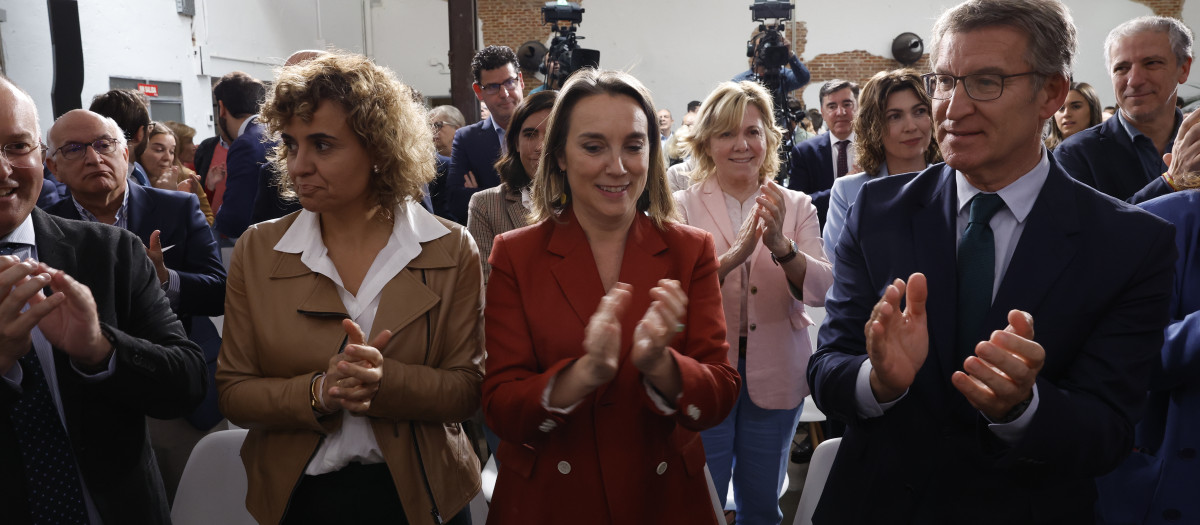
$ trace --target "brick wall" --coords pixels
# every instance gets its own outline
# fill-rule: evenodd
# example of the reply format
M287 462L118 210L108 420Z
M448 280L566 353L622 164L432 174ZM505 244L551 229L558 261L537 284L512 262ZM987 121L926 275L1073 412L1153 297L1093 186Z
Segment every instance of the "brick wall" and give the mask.
M546 0L478 0L477 6L479 18L482 24L483 45L503 45L517 50L520 45L531 40L546 44L551 34L550 27L543 23L540 9L544 5ZM524 80L526 92L542 84L540 80L526 74ZM582 5L582 0L572 0Z
M792 45L798 56L802 57L811 74L811 79L809 84L793 93L797 99L801 99L805 91L811 89L815 93L824 82L833 79L844 79L856 82L861 86L877 72L906 67L892 58L879 56L860 50L847 51L831 54L822 54L814 56L805 56L807 40L807 27L805 22L798 20L792 38ZM928 72L928 53L915 63L909 66L923 73Z
M1142 4L1152 9L1155 15L1173 17L1182 19L1182 10L1185 0L1133 0L1134 2Z

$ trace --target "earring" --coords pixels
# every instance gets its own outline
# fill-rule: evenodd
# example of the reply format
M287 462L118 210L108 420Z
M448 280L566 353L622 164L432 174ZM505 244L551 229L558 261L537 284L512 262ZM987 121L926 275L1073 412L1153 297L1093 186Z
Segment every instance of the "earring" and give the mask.
M564 191L560 196L559 202L560 206L566 206L568 202L568 196L566 192Z
M379 169L378 165L373 165L372 167L372 171L374 174L378 174L379 173Z

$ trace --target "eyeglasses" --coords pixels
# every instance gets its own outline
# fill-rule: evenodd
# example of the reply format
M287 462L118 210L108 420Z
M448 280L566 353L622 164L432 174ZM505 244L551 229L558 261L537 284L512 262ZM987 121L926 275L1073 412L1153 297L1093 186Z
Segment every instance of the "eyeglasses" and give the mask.
M993 74L975 74L959 76L931 73L922 75L928 93L931 98L939 100L946 100L951 99L960 80L963 84L967 95L977 101L988 101L997 99L1002 95L1005 81L1010 78L1031 75L1041 75L1035 71L1009 75Z
M108 138L101 138L89 143L70 142L55 150L51 155L61 154L64 159L69 160L78 160L84 156L88 147L93 148L98 154L108 156L115 152L120 144L117 140Z
M47 147L40 144L22 143L11 143L0 146L0 157L2 157L8 162L11 167L18 168L31 168L40 166L43 161L43 156Z
M489 95L496 95L503 87L507 92L515 91L518 85L519 79L518 77L512 77L500 83L493 83L479 86L482 92Z
M444 121L435 121L430 124L433 131L437 132L441 131L444 126L454 126L452 123Z

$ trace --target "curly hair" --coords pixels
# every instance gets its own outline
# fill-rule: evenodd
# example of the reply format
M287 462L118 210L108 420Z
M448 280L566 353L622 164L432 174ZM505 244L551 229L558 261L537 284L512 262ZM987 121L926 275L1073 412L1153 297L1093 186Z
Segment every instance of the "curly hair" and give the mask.
M693 182L701 182L716 174L716 166L709 143L711 139L725 132L739 130L748 107L756 107L761 115L766 145L758 176L761 183L778 172L780 163L778 156L774 154L782 141L783 130L775 125L773 118L773 102L770 93L759 83L750 81L732 82L727 81L719 84L703 103L695 125L684 140L686 147L696 159L697 167L692 173Z
M906 68L876 73L863 87L859 102L859 109L853 123L854 133L856 137L856 162L863 171L872 176L877 175L887 159L883 141L887 129L886 115L888 98L895 93L910 90L928 110L932 111L932 102L924 86L920 73L915 70ZM925 151L925 163L930 164L941 161L941 156L937 141L931 139Z
M566 172L558 167L558 158L565 154L572 114L579 102L591 96L604 95L629 98L639 105L648 125L646 137L649 163L646 186L637 202L637 211L646 213L659 229L676 220L675 204L667 178L660 135L656 122L656 111L649 92L644 85L630 74L621 71L586 68L573 73L559 92L559 97L547 120L545 142L537 174L533 182L531 220L536 222L557 217L569 207L571 191Z
M491 45L486 47L475 54L471 63L471 69L474 80L478 84L481 80L481 72L501 68L508 64L512 64L515 69L519 70L519 65L517 57L515 53L511 48L504 46Z
M531 175L526 172L522 163L519 145L521 138L521 128L528 117L538 112L552 109L557 98L558 92L553 90L544 90L526 97L514 111L513 115L508 128L511 132L505 132L506 150L494 166L505 189L503 191L515 193L527 187L532 181Z
M293 117L309 123L319 105L327 101L337 102L347 112L347 123L366 151L374 168L368 182L368 190L383 212L389 213L406 199L421 201L424 186L436 177L434 146L425 108L414 100L411 88L399 82L391 70L377 65L365 56L340 52L324 55L303 63L278 69L276 80L263 105L260 117L272 140L278 141L269 157L279 173L277 182L282 197L295 200L296 195L287 170L288 149L279 139L280 133Z

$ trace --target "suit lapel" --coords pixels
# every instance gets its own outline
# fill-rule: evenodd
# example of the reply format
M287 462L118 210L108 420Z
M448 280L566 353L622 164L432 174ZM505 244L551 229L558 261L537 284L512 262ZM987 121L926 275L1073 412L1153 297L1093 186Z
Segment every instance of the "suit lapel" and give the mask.
M939 377L947 377L960 367L954 347L954 332L957 318L956 297L956 199L955 170L947 166L943 166L937 185L927 201L921 203L912 220L913 236L916 264L915 269L925 274L928 285L927 312L929 323L930 351L937 354L936 358L941 370ZM907 275L895 276L907 280Z
M814 178L814 180L833 180L833 167L832 142L833 144L831 132L823 133L818 141L818 154L821 161L821 170Z
M128 229L140 238L148 247L150 235L154 228L148 225L149 218L154 216L156 212L156 205L144 189L134 184L127 184L127 190L129 194L127 214Z
M698 195L711 220L715 225L726 246L733 246L737 238L737 234L730 224L728 211L725 202L725 196L714 176L708 178L699 189Z
M303 263L299 254L276 252L277 258L276 263L270 275L270 279L294 279L292 286L309 288L309 293L297 308L297 312L301 314L314 317L347 319L349 316L338 293L337 286L332 280L325 278L314 272Z
M33 208L32 213L38 256L38 260L53 268L65 271L69 274L73 274L77 259L75 247L65 236L64 232L53 222L49 215L39 209Z
M1048 292L1077 252L1077 234L1081 229L1078 213L1078 205L1071 187L1073 183L1051 157L1051 170L1028 218L985 322L988 332L1007 326L1007 312L1013 308L1031 312L1036 311Z
M553 276L582 325L586 326L605 292L596 267L595 260L585 235L572 212L567 212L560 220L550 219L553 229L547 251L562 258L551 266Z
M514 228L519 228L528 224L528 212L521 202L520 195L505 191L504 193L505 199L505 210Z

